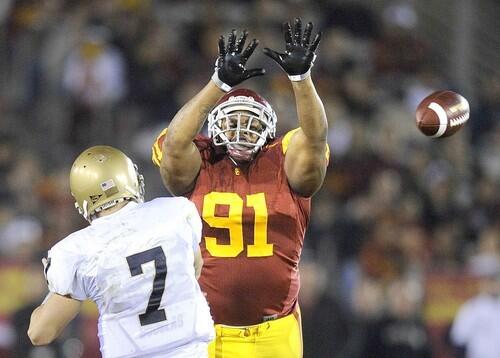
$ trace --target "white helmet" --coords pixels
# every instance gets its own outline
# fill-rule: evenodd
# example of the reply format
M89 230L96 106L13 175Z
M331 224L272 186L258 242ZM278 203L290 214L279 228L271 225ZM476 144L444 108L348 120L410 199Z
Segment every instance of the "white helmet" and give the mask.
M254 156L268 140L275 137L277 117L275 113L267 101L255 92L248 89L235 89L224 95L216 104L214 108L208 115L208 133L212 140L215 146L226 146L230 156L239 161L244 161L251 160ZM247 155L240 156L234 152L240 153L245 152ZM249 136L255 138L255 140L248 140Z

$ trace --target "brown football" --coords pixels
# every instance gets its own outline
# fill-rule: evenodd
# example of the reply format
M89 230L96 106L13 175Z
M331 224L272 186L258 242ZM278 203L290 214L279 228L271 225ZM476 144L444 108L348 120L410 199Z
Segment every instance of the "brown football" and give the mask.
M447 137L452 135L458 131L465 124L469 118L470 112L468 101L461 95L452 91L446 90L434 92L422 100L418 106L416 112L416 124L419 129L424 135L432 137Z

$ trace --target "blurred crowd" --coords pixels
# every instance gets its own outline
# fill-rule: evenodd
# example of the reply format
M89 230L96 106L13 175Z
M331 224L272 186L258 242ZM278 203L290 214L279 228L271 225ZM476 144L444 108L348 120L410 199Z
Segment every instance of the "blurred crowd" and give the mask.
M54 346L33 353L25 334L30 311L46 294L40 259L55 242L86 224L73 208L68 179L69 166L78 153L94 144L116 145L135 160L146 179L146 198L168 195L150 158L150 146L178 109L210 80L217 49L217 37L233 29L246 29L261 42L248 66L266 68L267 74L244 83L267 98L278 114L278 134L283 134L297 125L294 100L288 78L259 52L262 47L282 47L281 23L298 15L324 33L312 75L330 120L328 139L332 154L325 184L313 200L313 216L305 242L302 266L301 308L303 317L305 357L423 357L452 355L447 330L459 305L477 292L477 279L500 272L500 72L493 73L478 84L476 93L467 93L471 108L470 122L453 137L437 140L421 135L414 124L414 112L419 101L434 90L447 89L462 92L453 78L447 78L434 58L428 42L417 35L418 15L407 1L383 1L374 8L361 1L304 1L248 0L244 1L64 0L3 0L0 5L0 357L93 357L97 351L92 307Z

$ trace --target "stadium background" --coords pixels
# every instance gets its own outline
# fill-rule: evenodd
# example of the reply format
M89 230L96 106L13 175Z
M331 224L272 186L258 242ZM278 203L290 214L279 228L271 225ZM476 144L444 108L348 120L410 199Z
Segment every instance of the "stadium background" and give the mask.
M31 310L46 294L40 259L49 247L69 233L86 225L74 208L68 185L69 167L76 155L91 144L114 144L135 159L146 178L147 199L166 194L157 171L150 162L150 147L156 136L182 104L199 90L212 75L218 35L245 28L262 43L250 61L250 67L265 66L267 75L244 83L267 97L277 113L280 135L297 125L292 89L286 76L259 51L264 47L283 48L281 22L300 16L325 32L312 75L330 120L329 142L333 156L324 186L313 200L313 216L303 250L301 303L304 325L305 357L383 357L373 334L391 325L400 328L385 348L396 350L401 343L419 356L452 357L447 331L460 304L477 291L478 277L498 268L500 229L500 33L499 29L500 5L496 0L262 1L44 0L2 0L0 8L0 357L98 357L94 309L90 304L54 346L31 350L25 334ZM452 89L469 98L472 119L461 132L448 139L436 140L421 136L414 124L414 110L421 99L435 89ZM424 331L432 342L425 344Z

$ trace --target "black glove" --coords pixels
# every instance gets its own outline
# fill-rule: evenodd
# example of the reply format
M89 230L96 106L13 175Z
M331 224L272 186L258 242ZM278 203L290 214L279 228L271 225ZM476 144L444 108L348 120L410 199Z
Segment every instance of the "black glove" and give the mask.
M308 76L308 72L313 65L316 56L315 52L321 39L321 32L317 33L312 43L310 41L313 25L310 21L306 26L302 36L302 23L300 18L296 18L294 24L294 29L293 33L289 22L283 23L283 30L285 38L286 48L285 53L279 53L268 48L263 49L264 54L268 56L278 63L288 75L292 81L296 81L301 80Z
M253 39L244 51L243 49L248 33L245 29L238 40L236 40L236 31L233 29L228 38L228 44L226 50L224 36L220 36L218 45L219 49L219 54L215 66L215 71L212 79L223 91L229 91L234 86L244 81L249 78L265 74L265 70L263 68L259 68L248 70L244 67L247 61L254 51L258 44L257 40Z

